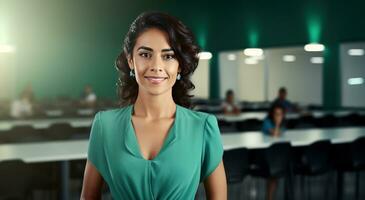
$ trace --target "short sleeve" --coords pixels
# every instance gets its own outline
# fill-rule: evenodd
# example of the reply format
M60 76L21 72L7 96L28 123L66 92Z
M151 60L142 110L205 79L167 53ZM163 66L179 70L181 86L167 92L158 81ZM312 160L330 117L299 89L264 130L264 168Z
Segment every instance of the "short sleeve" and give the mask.
M267 118L266 118L263 123L262 128L262 132L267 135L270 135L270 129L274 128L273 127L271 121Z
M95 116L92 124L89 141L88 154L88 159L97 169L100 174L105 178L107 166L104 148L104 142L102 130L102 126L100 117L101 113L99 111Z
M222 160L223 152L223 147L220 133L216 117L212 115L209 115L206 120L205 125L203 139L202 161L201 172L200 182L203 182L217 167Z

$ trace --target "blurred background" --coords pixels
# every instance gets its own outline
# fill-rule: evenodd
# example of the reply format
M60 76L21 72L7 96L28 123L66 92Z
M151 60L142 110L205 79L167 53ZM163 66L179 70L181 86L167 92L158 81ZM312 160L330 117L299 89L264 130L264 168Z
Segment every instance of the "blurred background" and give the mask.
M80 195L90 127L95 113L101 110L119 108L116 90L117 72L113 63L122 49L122 43L132 21L143 11L163 11L177 17L192 30L201 49L199 65L192 79L197 89L193 90L195 110L217 115L225 150L225 160L229 189L229 199L307 199L364 199L364 179L365 95L365 22L363 18L365 2L352 0L344 1L309 0L259 1L238 0L228 1L168 1L164 0L150 1L143 0L131 1L88 1L0 0L0 178L0 199L78 199ZM206 199L202 185L197 192L196 199ZM106 185L102 196L106 199L111 199L110 193Z

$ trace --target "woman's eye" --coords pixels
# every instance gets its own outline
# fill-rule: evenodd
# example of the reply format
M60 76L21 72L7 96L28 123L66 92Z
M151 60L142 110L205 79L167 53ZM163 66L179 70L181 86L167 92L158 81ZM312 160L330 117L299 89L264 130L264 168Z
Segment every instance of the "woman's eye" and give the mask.
M147 53L140 53L139 55L142 57L149 58L151 56Z
M164 55L164 59L166 60L170 60L175 58L175 56L171 54L172 55Z

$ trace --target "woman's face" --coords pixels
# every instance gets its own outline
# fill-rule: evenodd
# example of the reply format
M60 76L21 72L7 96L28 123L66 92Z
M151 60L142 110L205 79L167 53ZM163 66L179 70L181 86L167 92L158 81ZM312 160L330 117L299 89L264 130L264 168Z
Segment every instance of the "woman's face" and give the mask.
M138 84L140 92L146 92L152 95L157 95L167 93L172 93L172 88L176 81L176 77L180 70L179 65L174 52L168 43L168 38L166 33L155 28L151 28L142 33L137 39L133 51L133 57L128 58L129 67L135 71L135 77Z

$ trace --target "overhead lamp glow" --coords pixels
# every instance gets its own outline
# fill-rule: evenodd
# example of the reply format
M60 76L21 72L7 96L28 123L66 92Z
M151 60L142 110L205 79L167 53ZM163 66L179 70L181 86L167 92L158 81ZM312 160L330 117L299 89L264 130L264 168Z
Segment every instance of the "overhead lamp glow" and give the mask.
M307 44L304 46L304 50L310 52L317 52L324 51L325 47L323 44L315 43L309 43L311 44Z
M294 62L296 59L297 58L293 55L284 55L283 57L283 61L286 62Z
M349 78L347 82L348 82L349 85L359 85L364 83L364 79L360 77L356 77L358 78Z
M209 52L200 52L198 55L199 59L206 60L208 60L212 58L212 54Z
M310 59L311 63L316 64L322 64L324 61L323 57L313 57Z
M348 55L353 56L363 56L365 53L364 49L349 49L348 51Z
M0 44L0 53L14 53L16 50L15 46L10 45Z
M244 54L247 56L262 56L263 54L263 50L260 48L247 48L244 50Z
M247 57L249 58L245 58L245 62L244 60L245 64L250 65L254 65L258 64L258 60L256 59L254 58L256 57Z
M236 55L234 54L228 54L227 59L231 61L237 60L236 59Z

